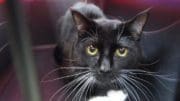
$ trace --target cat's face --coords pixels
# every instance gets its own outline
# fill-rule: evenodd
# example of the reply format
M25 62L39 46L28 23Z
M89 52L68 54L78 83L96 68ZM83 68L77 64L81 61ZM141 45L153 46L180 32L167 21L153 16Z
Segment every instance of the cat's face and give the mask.
M135 68L138 63L140 62L141 58L141 49L139 45L139 42L141 35L142 30L145 23L147 19L147 12L145 12L141 13L134 18L126 22L123 22L119 20L114 20L103 18L101 19L91 20L87 18L78 12L72 10L72 15L77 29L78 37L78 41L76 45L75 46L74 53L79 60L78 64L87 68L89 68L90 74L96 84L109 84L115 82L120 75L122 71L128 69Z

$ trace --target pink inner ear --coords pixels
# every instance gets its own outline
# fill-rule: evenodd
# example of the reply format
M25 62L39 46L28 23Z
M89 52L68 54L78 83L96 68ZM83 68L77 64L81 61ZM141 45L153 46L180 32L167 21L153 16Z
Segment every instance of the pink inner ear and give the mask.
M77 28L79 30L84 30L85 28L86 27L82 25L78 25Z
M75 24L78 30L83 31L81 30L86 30L87 27L89 22L87 18L83 15L77 11L72 10L72 12L73 16L72 16L74 19Z
M74 19L77 25L81 25L82 24L81 17L80 15L76 14L74 15Z
M76 26L78 30L85 30L87 26L87 22L88 23L85 18L82 17L78 15L79 16L76 16L74 17Z

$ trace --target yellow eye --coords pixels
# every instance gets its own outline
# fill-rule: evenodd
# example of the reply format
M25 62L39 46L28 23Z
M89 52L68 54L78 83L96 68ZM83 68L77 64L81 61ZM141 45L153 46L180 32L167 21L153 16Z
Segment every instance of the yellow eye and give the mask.
M121 57L126 57L128 53L128 49L124 48L118 48L117 50L116 48L115 54L116 56Z
M97 48L92 45L91 45L87 47L86 48L86 53L91 56L94 56L98 54L98 48Z

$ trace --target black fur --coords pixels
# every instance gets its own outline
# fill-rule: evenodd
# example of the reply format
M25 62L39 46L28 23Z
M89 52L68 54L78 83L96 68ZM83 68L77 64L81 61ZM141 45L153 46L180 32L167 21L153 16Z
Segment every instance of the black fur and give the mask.
M149 77L148 72L144 72L144 75L142 76L144 70L148 70L147 67L151 65L146 66L141 64L146 61L144 55L143 51L144 51L141 47L141 43L142 31L148 17L148 10L141 12L131 19L127 21L123 21L116 19L108 19L98 7L92 4L81 3L77 3L69 9L66 13L61 19L59 23L61 24L60 30L59 41L55 53L55 58L57 62L60 66L73 67L77 67L75 66L86 68L90 70L91 76L88 78L93 77L95 80L93 88L92 86L93 92L87 91L87 95L83 95L82 101L84 97L87 98L94 96L101 95L105 95L107 91L113 89L118 90L116 89L121 89L129 93L126 87L122 86L121 82L120 82L115 78L117 77L121 79L120 75L125 75L131 72L124 73L123 70L142 70L134 76L152 83L153 81L153 77ZM132 80L127 82L133 86L136 91L132 91L132 93L137 92L139 95L134 94L136 96L135 98L130 93L129 99L133 99L135 101L136 97L138 100L144 101L147 100L146 95L141 94L143 93L131 82L135 82ZM86 49L90 44L98 48L99 52L96 56L90 56L86 54ZM118 57L115 55L115 51L120 48L125 48L129 51L126 57ZM63 70L62 72L68 75L70 75L81 72L84 70L75 69L67 70ZM147 86L147 90L144 86L145 91L154 87L148 87L149 85L144 82L140 80L137 82L140 82L146 86ZM75 79L83 75L79 75L71 78L68 82L70 82ZM152 101L155 99L150 97L153 96L147 92L145 93L149 94L148 99ZM79 89L84 84L80 84L81 86L77 88ZM71 97L76 96L72 94ZM141 99L138 99L138 95ZM79 92L77 90L75 93Z

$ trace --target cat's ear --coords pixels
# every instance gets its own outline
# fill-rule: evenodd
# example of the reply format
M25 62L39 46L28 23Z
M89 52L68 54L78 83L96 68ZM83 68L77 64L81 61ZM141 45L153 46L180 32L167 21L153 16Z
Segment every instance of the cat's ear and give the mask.
M137 40L139 40L144 26L147 21L149 15L149 11L150 9L151 8L147 9L142 12L141 12L138 14L133 18L126 22L125 26L126 30L128 30L129 33Z
M91 25L91 21L86 17L79 12L75 10L71 9L71 13L72 13L73 20L78 31L82 32L87 30L90 26Z

